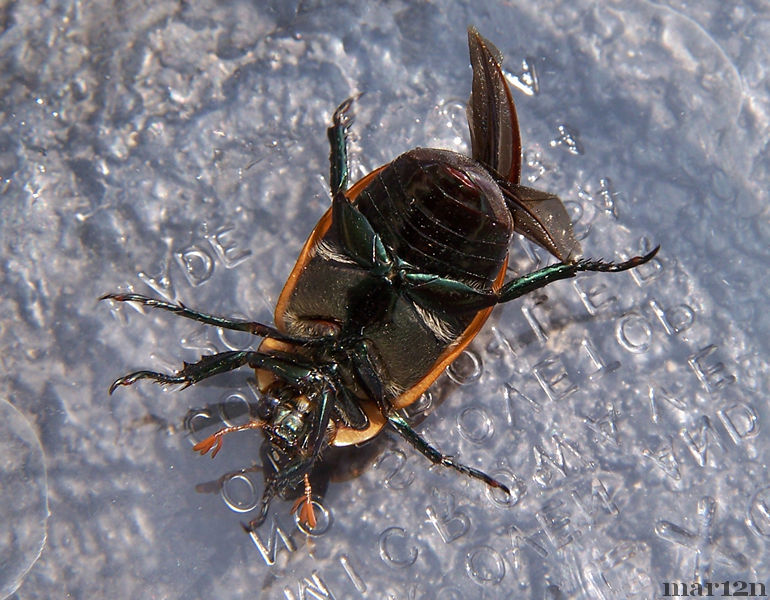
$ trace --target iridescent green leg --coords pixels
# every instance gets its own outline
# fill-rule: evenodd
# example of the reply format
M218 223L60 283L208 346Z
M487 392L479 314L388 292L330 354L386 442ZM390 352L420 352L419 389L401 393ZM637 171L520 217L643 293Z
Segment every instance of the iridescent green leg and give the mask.
M255 369L260 368L271 371L284 380L300 383L306 381L313 372L313 368L301 362L254 351L230 351L202 357L197 363L185 363L183 369L173 374L167 374L145 370L137 371L126 375L116 380L109 388L109 394L113 393L117 387L131 385L141 379L149 379L157 383L167 385L180 384L187 387L215 375L234 370L245 365Z
M334 408L336 414L345 426L357 430L363 430L367 428L369 424L369 419L359 403L344 386L340 386Z
M276 340L305 345L317 345L327 342L327 338L322 337L314 338L306 338L289 335L279 331L273 327L257 322L233 319L212 315L189 309L181 303L176 304L134 293L111 293L103 296L98 300L112 300L122 302L135 302L152 308L156 308L170 312L178 316L226 329L245 332L261 337L269 337Z
M347 131L354 120L349 110L357 96L346 99L336 110L332 119L332 126L327 129L327 134L330 144L330 184L333 201L332 210L332 222L336 236L346 256L361 267L368 269L375 275L387 272L392 264L380 238L366 218L348 200L344 193L349 183L349 174L346 141Z
M354 206L350 203L342 191L338 191L333 197L332 210L332 224L335 235L346 257L356 264L365 269L373 276L385 275L392 268L392 262L380 237L374 230L366 217Z
M392 414L387 417L390 423L398 433L416 449L429 459L434 464L440 464L452 468L465 475L481 480L489 486L493 488L498 488L510 495L510 491L507 486L481 471L458 462L452 457L443 454L428 444L418 433L414 431L404 419L396 414Z
M573 277L580 272L619 272L634 268L652 259L658 251L658 246L646 255L634 257L626 261L619 263L591 260L582 260L574 262L562 262L548 266L508 282L498 291L477 289L461 281L424 273L408 273L402 276L402 286L405 294L421 306L432 309L438 314L457 314L480 310L497 304L511 301L556 281Z
M538 270L534 272L516 279L504 285L498 294L498 304L518 298L555 281L573 277L579 272L620 272L634 268L651 260L658 253L659 245L644 256L636 256L626 261L620 263L608 262L597 260L581 260L576 262L558 263Z

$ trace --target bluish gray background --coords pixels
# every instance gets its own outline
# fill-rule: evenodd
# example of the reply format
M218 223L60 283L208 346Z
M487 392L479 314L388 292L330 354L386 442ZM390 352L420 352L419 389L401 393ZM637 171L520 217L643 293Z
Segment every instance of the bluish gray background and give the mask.
M770 446L767 442L770 320L767 316L769 241L770 4L763 2L542 1L538 2L158 2L0 2L0 494L0 597L29 598L655 598L666 581L770 581ZM323 499L325 532L308 537L295 526L287 501L274 502L269 520L253 540L239 528L262 484L259 472L230 481L221 494L217 481L227 473L259 463L259 435L232 435L215 461L195 456L189 429L218 418L242 423L237 407L255 399L246 369L180 392L145 384L106 395L114 377L148 365L171 371L206 352L244 346L250 340L134 307L95 302L103 292L122 290L165 296L205 310L266 321L305 237L328 205L326 125L336 104L361 91L350 144L354 179L416 145L469 150L464 108L470 83L465 29L471 23L500 48L515 93L525 150L524 178L568 201L587 256L624 258L661 243L660 257L634 273L583 277L498 309L470 350L415 409L434 408L419 430L444 451L506 479L517 493L507 504L476 483L435 468L389 433L357 455L342 457ZM520 241L512 251L512 271L530 270L547 258ZM227 411L190 411L229 402Z

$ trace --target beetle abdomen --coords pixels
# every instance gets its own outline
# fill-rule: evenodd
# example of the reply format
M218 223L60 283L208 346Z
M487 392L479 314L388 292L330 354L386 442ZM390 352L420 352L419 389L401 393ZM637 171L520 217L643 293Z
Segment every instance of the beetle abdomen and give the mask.
M401 155L377 174L355 199L357 207L367 218L387 246L396 252L399 258L427 273L464 280L488 286L496 278L505 259L513 230L512 216L495 181L481 165L461 155L447 151L419 148Z

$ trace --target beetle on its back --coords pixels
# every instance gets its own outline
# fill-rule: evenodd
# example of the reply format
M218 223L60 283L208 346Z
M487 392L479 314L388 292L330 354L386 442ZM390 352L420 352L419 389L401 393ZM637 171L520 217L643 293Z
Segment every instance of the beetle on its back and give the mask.
M245 331L264 338L257 351L231 351L203 357L172 375L140 370L115 380L109 391L145 378L164 384L191 385L211 376L247 365L256 370L261 393L257 418L242 426L224 428L194 447L203 454L219 452L224 434L247 429L262 429L279 469L266 479L259 514L247 527L252 530L264 521L272 496L304 483L305 492L295 506L306 526L315 527L309 475L324 447L350 445L370 439L388 425L434 463L445 465L507 492L507 488L487 474L439 453L414 431L397 411L413 403L473 339L495 306L582 271L616 272L633 268L651 259L657 251L619 263L575 259L581 252L563 203L555 196L520 185L521 148L517 118L511 94L501 70L499 52L472 27L468 36L474 78L468 111L473 156L469 158L450 151L418 148L402 155L348 187L346 136L352 99L345 100L335 112L329 129L332 205L313 230L276 304L275 326L218 317L138 294L107 294L106 299L137 302L226 329ZM554 255L560 262L505 283L508 248L514 232L519 232Z

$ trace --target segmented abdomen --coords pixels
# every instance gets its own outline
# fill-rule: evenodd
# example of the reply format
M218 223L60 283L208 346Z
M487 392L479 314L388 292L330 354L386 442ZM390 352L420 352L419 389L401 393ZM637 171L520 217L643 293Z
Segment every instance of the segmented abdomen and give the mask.
M487 286L496 278L505 259L513 230L512 217L497 185L484 168L466 157L447 151L417 148L400 156L377 174L355 199L356 204L382 238L383 242L403 260L418 268L421 272L468 281Z

